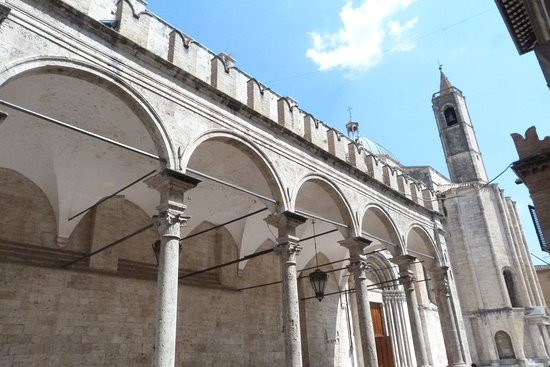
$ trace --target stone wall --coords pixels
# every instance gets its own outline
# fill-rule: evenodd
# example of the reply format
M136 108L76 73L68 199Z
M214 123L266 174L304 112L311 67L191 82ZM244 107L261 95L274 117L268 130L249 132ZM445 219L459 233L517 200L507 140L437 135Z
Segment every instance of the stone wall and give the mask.
M546 307L550 307L550 265L536 265L536 274L541 287L544 298L546 301Z
M151 244L159 235L152 229L92 258L89 263L81 262L74 268L62 269L62 264L78 255L100 247L151 221L139 207L120 196L109 199L85 215L80 221L63 250L56 247L53 235L50 243L41 243L45 228L55 227L55 217L43 192L29 180L14 171L3 169L1 173L0 199L8 215L2 215L0 226L0 365L19 366L54 366L58 365L91 366L145 366L150 364L153 342L156 283L155 279L156 267ZM237 288L279 280L279 258L272 254L250 260L239 276L236 264L182 283L179 290L178 341L178 366L226 365L269 366L284 360L280 311L280 285L239 292ZM222 228L184 241L180 265L187 270L199 269L237 258L237 247L228 231ZM203 222L192 230L191 234L213 226ZM274 243L266 242L262 248L272 247Z

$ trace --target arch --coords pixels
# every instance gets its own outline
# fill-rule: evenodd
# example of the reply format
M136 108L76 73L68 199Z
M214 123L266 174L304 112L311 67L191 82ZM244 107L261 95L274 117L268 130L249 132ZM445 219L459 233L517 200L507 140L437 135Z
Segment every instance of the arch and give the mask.
M510 335L506 331L501 330L496 333L494 338L499 359L516 359L515 353Z
M374 203L370 203L364 208L361 220L361 234L377 243L376 245L386 249L395 256L399 254L405 253L404 247L398 229L390 215L382 206Z
M0 75L0 89L5 86L23 77L40 74L59 74L90 82L114 94L129 106L144 125L153 141L159 157L163 159L169 168L175 168L174 150L168 134L162 123L161 118L146 99L135 89L115 74L105 69L86 62L65 57L32 57L22 59L7 65Z
M151 224L151 218L141 206L121 195L116 195L106 200L84 215L78 222L68 238L68 244L64 247L68 250L88 253L131 233L137 228ZM106 252L96 255L94 259L105 257L115 257L115 261L124 260L136 263L145 263L153 265L156 263L154 253L151 245L160 238L157 231L153 226L145 231L127 239L109 251L110 255Z
M424 265L428 270L433 266L438 265L442 266L443 264L442 257L432 238L424 227L415 223L410 226L407 233L406 248L407 252L421 260L424 261Z
M390 282L398 278L397 266L389 262L387 258L384 254L380 253L375 253L367 257L367 273L371 273L366 276L371 279L374 284L381 283L378 288L385 290L395 290L399 289L399 282Z
M321 174L317 173L309 173L300 179L292 191L290 210L295 211L297 210L297 206L301 191L306 185L310 184L317 185L332 201L338 211L338 215L334 215L334 213L327 213L328 205L322 205L321 201L319 197L315 198L315 202L310 209L320 209L326 213L314 212L310 214L315 214L330 220L346 225L351 234L357 234L357 224L354 218L350 204L339 187L328 178ZM306 210L309 208L300 208ZM343 227L339 226L341 231Z
M273 165L264 153L251 141L242 135L228 130L218 129L205 131L186 147L181 157L179 164L180 169L187 169L193 155L202 144L211 141L215 141L224 143L238 147L252 161L262 174L268 185L273 199L276 200L283 210L287 210L288 206L288 199L284 194L282 187L281 180Z
M14 170L0 167L0 208L2 208L2 213L0 216L0 240L13 242L24 245L29 245L49 247L56 247L57 226L56 217L52 206L47 196L38 185L22 174Z
M233 260L239 257L238 252L238 247L231 233L226 226L222 226L204 233L192 238L185 240L181 250L180 263L180 268L190 271L200 270ZM225 286L236 287L237 283L238 264L233 264L211 272L209 276L217 278L220 284ZM188 235L192 235L202 231L212 229L216 225L208 221L204 220L192 229Z
M120 188L122 182L130 182L151 169L153 164L157 169L173 161L171 146L157 114L140 94L114 74L96 66L62 57L35 57L14 62L0 73L0 97L22 106L68 122L77 126L157 155L166 162L159 162L57 126L51 125L20 112L15 112L3 123L0 138L0 157L5 157L1 165L20 171L34 181L48 196L56 215L58 244L64 246L77 222L68 220L72 215L96 202L99 198ZM127 194L151 215L158 201L158 192L152 192L143 183L130 188ZM8 137L15 136L16 140Z

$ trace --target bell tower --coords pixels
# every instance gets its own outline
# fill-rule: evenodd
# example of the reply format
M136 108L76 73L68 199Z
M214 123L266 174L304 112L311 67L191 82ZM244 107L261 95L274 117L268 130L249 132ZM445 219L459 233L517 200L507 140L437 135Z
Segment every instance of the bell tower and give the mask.
M451 180L456 183L470 182L474 181L479 182L487 182L487 175L465 100L465 98L460 90L452 85L440 67L440 91L432 96L432 104Z

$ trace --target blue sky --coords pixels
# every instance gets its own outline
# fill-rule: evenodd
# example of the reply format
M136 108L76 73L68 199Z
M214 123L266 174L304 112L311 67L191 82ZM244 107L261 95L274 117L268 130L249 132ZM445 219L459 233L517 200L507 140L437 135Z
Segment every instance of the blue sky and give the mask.
M444 174L448 174L431 107L431 95L439 89L439 62L453 85L462 90L465 95L489 177L493 178L518 157L509 133L524 133L529 126L536 125L540 136L549 135L550 95L534 54L519 56L493 0L315 0L219 0L199 1L149 0L149 9L214 52L226 52L236 59L237 66L281 94L293 97L302 108L326 123L344 132L348 117L348 107L352 107L353 119L360 121L360 132L387 148L405 165L430 165ZM540 251L526 206L531 202L526 187L514 183L516 176L509 170L496 181L517 202L531 251L549 262L549 257Z

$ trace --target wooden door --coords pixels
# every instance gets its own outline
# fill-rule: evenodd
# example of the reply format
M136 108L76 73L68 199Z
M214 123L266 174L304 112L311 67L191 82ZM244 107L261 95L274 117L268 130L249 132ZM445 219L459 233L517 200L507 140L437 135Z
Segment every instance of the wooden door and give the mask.
M382 304L378 303L370 303L374 332L375 336L376 348L378 360L378 367L395 367L392 348L391 337L385 333L384 327L384 323L382 311Z

